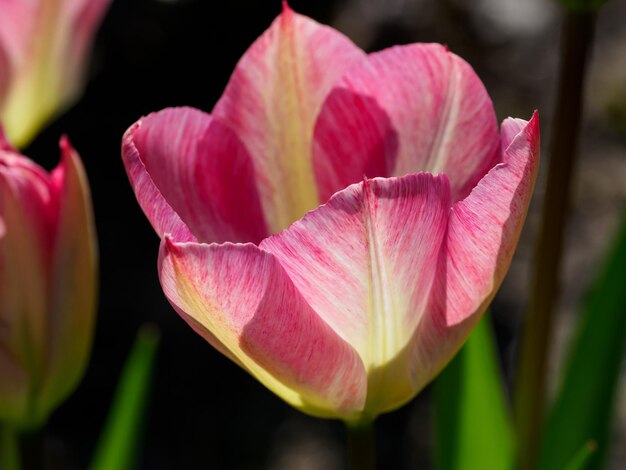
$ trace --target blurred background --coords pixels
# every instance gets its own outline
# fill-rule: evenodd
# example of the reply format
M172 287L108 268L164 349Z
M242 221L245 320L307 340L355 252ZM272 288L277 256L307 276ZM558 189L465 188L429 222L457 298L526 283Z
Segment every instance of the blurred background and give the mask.
M47 429L47 444L58 469L83 469L88 465L109 406L119 374L139 326L148 321L160 327L162 337L138 469L339 469L344 465L345 439L342 423L311 418L293 410L207 344L182 321L166 301L158 283L156 266L159 241L137 205L121 162L120 143L123 131L141 116L168 106L189 105L209 111L218 99L237 60L280 12L280 0L237 0L214 2L203 0L114 0L97 39L88 87L82 100L42 133L24 153L49 169L58 161L57 141L66 132L84 160L92 187L101 255L100 307L92 359L84 381L69 401L54 414ZM534 109L540 110L544 150L548 141L557 73L561 12L556 1L547 0L291 0L293 9L340 30L366 51L412 42L441 42L468 61L483 80L495 104L499 121L509 115L529 119ZM580 154L567 240L562 301L556 331L552 368L559 369L577 309L616 229L626 196L626 0L612 0L600 11L588 79ZM428 389L407 406L380 418L377 425L379 469L429 468L432 414ZM529 266L542 184L540 179L529 219L512 268L492 308L504 373L510 385L520 318L528 290ZM609 468L626 468L626 387L622 387ZM540 177L545 176L546 151Z

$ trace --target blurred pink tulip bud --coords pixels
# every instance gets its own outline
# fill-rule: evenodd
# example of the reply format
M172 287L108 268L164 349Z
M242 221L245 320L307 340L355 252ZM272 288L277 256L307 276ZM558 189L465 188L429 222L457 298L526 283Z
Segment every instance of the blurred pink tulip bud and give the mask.
M14 151L0 133L0 421L19 428L28 428L41 425L52 411L76 386L81 378L89 356L95 315L97 258L94 226L88 185L80 159L66 138L61 139L61 162L50 174L30 160Z
M530 121L506 118L499 133L492 102L470 65L438 44L409 44L367 55L338 32L286 8L240 60L223 95L210 115L191 108L167 109L139 120L125 133L122 149L124 164L139 203L161 239L159 271L162 288L172 305L197 333L290 404L312 415L365 422L408 401L427 385L459 349L493 297L510 264L531 197L539 159L539 121L536 113Z
M42 126L72 103L82 92L87 61L94 35L111 0L0 0L0 120L3 124L8 139L15 145L22 147L32 140Z

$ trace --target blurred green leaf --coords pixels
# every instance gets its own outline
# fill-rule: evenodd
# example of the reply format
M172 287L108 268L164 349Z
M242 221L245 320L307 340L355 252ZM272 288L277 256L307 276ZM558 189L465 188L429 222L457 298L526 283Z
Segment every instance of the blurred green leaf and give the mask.
M597 10L605 4L609 0L559 0L561 4L565 6L569 11L578 12L592 12Z
M462 349L437 379L434 385L435 419L436 431L435 466L436 470L505 470L513 468L515 455L513 431L506 402L490 319L485 314Z
M577 452L566 466L564 470L581 470L585 469L587 464L594 453L597 449L597 444L593 441L589 441Z
M574 454L590 440L597 442L599 448L586 462L584 469L601 469L608 444L620 370L626 346L626 212L617 241L607 260L601 273L587 299L578 326L578 334L572 345L563 380L546 425L541 454L541 468L547 470L564 468Z
M97 448L91 470L130 470L136 468L136 459L145 412L149 394L152 371L154 364L159 338L158 330L152 326L143 326L139 331L134 345L123 370L107 420Z

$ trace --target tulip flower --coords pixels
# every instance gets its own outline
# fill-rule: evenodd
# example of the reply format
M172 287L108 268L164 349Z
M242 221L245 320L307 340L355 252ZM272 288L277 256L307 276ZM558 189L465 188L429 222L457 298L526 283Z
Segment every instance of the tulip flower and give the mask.
M50 174L30 160L14 151L0 133L0 420L15 428L31 428L41 425L53 409L74 389L81 377L89 355L95 312L96 280L96 243L88 185L80 159L66 138L61 139L61 162Z
M290 404L314 416L340 418L348 422L366 422L407 402L429 383L459 349L497 290L509 265L528 207L538 166L539 123L536 115L529 121L506 118L499 134L493 106L480 80L466 62L437 44L410 44L367 55L338 32L285 8L280 16L243 56L211 115L189 108L166 109L141 119L125 133L122 149L124 164L139 203L161 239L159 273L163 289L172 306L195 331Z
M20 147L26 145L44 124L71 104L82 91L85 75L85 65L95 33L111 0L0 0L0 117L9 140Z

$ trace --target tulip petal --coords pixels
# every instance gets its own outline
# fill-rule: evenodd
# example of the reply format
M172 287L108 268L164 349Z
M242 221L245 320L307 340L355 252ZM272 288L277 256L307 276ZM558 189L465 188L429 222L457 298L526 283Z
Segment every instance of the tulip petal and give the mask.
M85 63L94 34L111 0L61 0L49 1L0 0L0 48L4 45L11 67L11 82L7 89L6 101L0 111L0 116L12 141L20 146L25 145L45 122L72 102L82 90L85 73Z
M74 79L81 82L83 78L83 65L87 58L91 44L92 38L107 10L111 0L66 0L67 4L64 10L68 18L68 24L72 25L69 29L72 33L71 39L68 43L69 50L68 57L67 70L65 71L66 77L75 77ZM70 94L75 94L79 89L68 89Z
M258 242L266 235L267 231L254 179L252 162L246 150L232 131L206 113L190 108L170 108L143 118L125 133L122 152L125 166L139 203L160 237L169 232L176 241L201 241L205 242L246 241Z
M320 113L315 131L314 168L322 199L349 184L354 183L364 174L371 176L401 175L421 171L447 174L450 179L453 202L464 198L500 157L497 123L492 103L482 83L468 64L442 46L435 44L413 44L391 48L370 55L347 72L329 95ZM346 165L351 165L352 171L345 173ZM374 167L374 174L367 173Z
M415 390L409 372L408 356L404 353L425 312L438 258L444 238L450 205L450 191L447 177L421 173L398 178L366 180L335 194L327 204L312 212L286 230L263 241L260 247L274 254L305 299L321 317L343 338L355 347L363 359L370 377L366 409L375 412L392 408L414 396Z
M343 88L334 88L325 102L315 127L313 149L313 167L321 201L326 201L336 192L367 177L389 177L393 172L398 152L398 136L387 113L383 110L375 99Z
M3 13L0 16L0 48L4 48L9 59L14 63L22 62L24 54L29 53L28 46L32 39L32 32L37 20L41 2L36 2L20 0L0 0L0 9Z
M67 139L63 138L60 143L61 151L61 162L51 174L51 186L57 202L57 221L55 233L51 277L53 283L47 330L49 338L46 360L48 365L41 395L45 401L43 413L55 408L76 386L83 374L90 352L94 328L96 304L97 252L95 231L88 183L80 158Z
M356 351L319 318L296 289L279 262L270 254L253 245L176 243L167 238L162 242L159 266L161 283L166 296L182 317L211 343L236 361L275 393L291 404L311 414L319 416L348 418L362 409L365 398L367 380L363 364Z
M42 169L25 158L10 151L0 150L0 378L0 421L17 422L33 412L31 399L40 386L44 367L47 321L47 306L49 287L47 283L50 250L49 237L52 231L51 203L48 176Z
M502 122L501 129L501 150L503 154L504 154L509 146L520 132L522 132L528 123L528 121L522 119L509 117Z
M429 314L415 332L413 359L412 363L415 383L427 384L449 361L459 349L490 302L502 281L516 247L530 201L539 163L539 119L536 112L531 120L520 129L525 120L508 119L503 122L503 147L506 146L502 163L497 165L481 180L468 197L454 205L451 210L446 241L437 267L437 277L428 307Z
M285 3L282 13L248 50L237 65L222 97L213 110L213 115L233 129L248 149L253 159L262 204L270 231L276 233L318 205L318 196L312 170L311 151L314 123L323 101L332 86L348 67L365 56L350 40L330 27L323 26L308 18L293 12Z
M447 281L448 290L445 322L448 326L460 323L477 310L489 295L494 293L499 286L509 265L521 231L533 190L539 162L539 118L536 112L532 118L511 141L503 155L503 163L496 166L481 180L468 197L453 206L449 224L447 244L448 254ZM503 135L509 137L519 129L520 120L503 122Z

